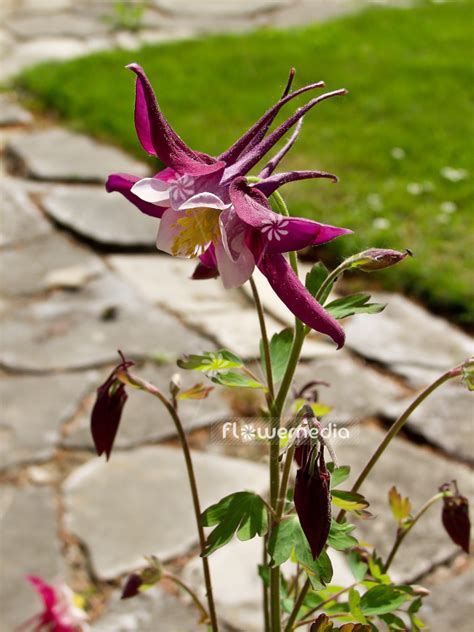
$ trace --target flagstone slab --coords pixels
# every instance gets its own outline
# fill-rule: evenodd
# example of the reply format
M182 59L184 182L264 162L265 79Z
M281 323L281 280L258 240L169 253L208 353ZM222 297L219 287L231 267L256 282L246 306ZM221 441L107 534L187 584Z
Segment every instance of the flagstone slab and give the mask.
M52 228L49 223L31 201L25 189L21 183L12 178L2 176L0 180L0 195L2 202L0 205L0 246L12 246L20 243L27 242L46 235L52 232Z
M157 441L176 436L176 431L173 421L160 402L150 395L133 389L129 389L127 403L124 409L119 431L114 444L116 448L130 448L148 442ZM229 418L233 415L225 390L217 386L205 400L182 400L179 405L180 415L185 429L189 430L219 422ZM168 396L170 379L178 371L181 377L183 391L200 382L211 385L210 381L200 373L181 371L174 365L167 364L162 366L150 365L132 369L133 373L139 375L156 386ZM78 448L94 448L90 431L90 414L94 400L92 396L87 409L72 428L69 435L64 441L65 446ZM105 374L95 382L97 387L105 379Z
M119 574L143 565L143 555L154 554L164 561L186 553L196 542L196 530L183 456L179 448L157 447L143 447L134 451L114 453L108 463L95 458L72 473L64 483L65 527L80 538L88 548L94 569L100 578L111 579ZM203 509L232 492L244 489L262 492L267 486L267 468L254 463L194 451L193 460Z
M103 34L108 30L108 26L105 21L98 20L69 12L35 13L30 11L19 16L18 15L6 20L5 26L17 37L21 39L31 39L45 37L67 37L88 38L98 34Z
M99 380L98 373L94 372L47 376L42 377L28 376L3 377L0 381L0 400L2 404L2 417L0 425L0 469L10 466L29 462L45 460L51 457L60 440L61 425L75 414L83 398Z
M117 171L122 171L145 176L148 172L148 168L142 163L135 160L123 151L111 146L101 144L87 136L72 132L62 128L47 128L35 132L19 133L8 140L7 150L16 160L28 176L43 180L95 182L104 183L110 173Z
M320 404L329 406L333 409L324 417L324 424L331 423L346 425L356 424L364 419L380 416L385 413L388 406L404 396L404 390L393 380L372 369L362 361L356 361L346 352L340 352L333 357L326 358L299 365L295 375L294 385L297 390L313 380L326 382L329 386L323 385L316 386Z
M453 631L460 632L470 632L472 627L472 621L474 610L474 568L472 564L466 571L454 577L448 578L434 586L423 583L432 593L423 600L423 605L419 613L421 620L428 625L430 630L437 632Z
M56 508L52 492L49 488L31 486L19 488L5 484L0 490L1 534L0 541L0 557L2 562L0 566L0 632L10 632L33 615L42 611L42 603L26 579L27 574L38 575L48 582L64 574L64 566L60 552L60 545L57 535Z
M441 448L453 456L474 462L474 397L460 381L452 381L443 385L431 394L411 415L407 423L407 427L423 437L432 444ZM384 412L389 419L395 419L405 410L414 398L413 396L388 405Z
M86 368L117 361L117 349L121 349L130 356L139 358L154 357L173 359L184 352L198 352L212 347L212 343L184 327L178 320L144 301L128 286L111 274L106 274L74 292L59 291L45 298L8 311L3 320L3 343L0 352L0 362L8 368L38 371Z
M0 94L0 127L19 125L25 125L31 123L33 120L31 113L26 110L5 94Z
M80 288L89 280L104 273L105 267L100 258L86 249L76 245L70 240L56 232L47 236L16 248L7 250L0 253L0 265L2 269L2 291L8 296L20 296L36 294L53 288L62 287L73 289Z
M196 265L195 261L175 258L165 255L114 255L108 257L108 261L126 281L133 285L142 296L176 314L186 323L216 340L218 344L233 351L244 358L256 358L259 354L258 346L261 336L257 313L250 303L240 290L225 290L219 278L207 280L194 280L190 278ZM310 338L305 343L302 357L309 358L335 353L335 346ZM266 320L269 336L282 330L282 325L268 314Z
M55 188L43 198L42 203L45 210L49 216L59 223L82 236L99 243L111 246L144 247L154 248L158 226L158 222L153 218L139 212L133 205L120 195L107 193L103 187L91 186L61 186Z
M430 372L427 378L435 369L439 372L445 371L466 359L474 352L474 343L470 337L449 324L446 320L432 315L426 310L399 294L382 293L372 296L375 302L387 303L386 309L378 315L358 315L349 320L345 326L346 334L346 344L360 355L388 366L391 370L403 376L406 374L406 365L418 370L426 369ZM419 371L418 378L423 377Z
M467 467L436 455L429 450L416 446L405 440L396 438L387 449L359 491L370 501L369 510L376 516L375 520L355 521L364 539L375 547L380 555L387 556L394 541L396 526L388 504L388 491L394 484L403 496L409 496L415 512L436 492L441 484L456 479L461 491L472 503L474 499L474 481L471 470ZM460 549L452 543L441 524L441 504L429 510L420 520L405 540L391 567L391 575L394 580L410 581L426 573L434 566L445 561ZM336 442L336 452L339 464L351 465L351 477L340 489L348 489L384 436L380 430L366 426L352 428L350 438ZM349 516L350 521L354 522L353 517Z
M156 6L164 11L179 15L200 15L205 14L210 17L215 16L236 16L248 14L255 14L264 11L268 11L289 5L292 0L241 0L237 3L222 2L222 0L206 0L200 1L197 5L194 0L153 0Z
M187 606L178 599L168 594L159 587L153 587L145 593L126 601L120 600L120 594L115 594L107 607L106 613L97 620L91 627L91 632L157 632L157 622L159 622L159 632L205 632L207 626L198 624L199 614L197 610Z

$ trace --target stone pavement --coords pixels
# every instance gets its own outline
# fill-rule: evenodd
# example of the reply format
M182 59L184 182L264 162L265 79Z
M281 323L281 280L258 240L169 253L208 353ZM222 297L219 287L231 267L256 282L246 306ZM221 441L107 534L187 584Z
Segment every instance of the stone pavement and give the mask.
M157 632L156 620L162 632L197 630L195 614L185 599L164 585L132 602L120 603L118 589L124 574L139 565L144 554L155 553L193 584L200 581L190 503L173 426L154 401L141 392L131 392L110 464L95 458L87 425L96 387L115 363L117 347L139 360L138 372L165 389L180 353L226 346L249 359L255 358L258 327L248 288L225 293L219 281L192 282L189 262L163 256L154 251L155 223L118 197L105 194L102 180L112 170L146 174L146 168L118 150L36 119L9 95L0 95L2 150L0 263L2 270L2 332L0 389L3 415L0 423L1 533L0 632L10 632L39 607L23 576L33 572L49 580L61 575L77 591L87 595L92 606L94 632ZM359 468L380 439L383 426L393 421L417 390L473 352L469 336L400 295L385 294L378 297L390 305L381 315L355 317L346 324L347 348L341 353L315 335L308 340L295 385L319 378L330 385L320 387L320 401L332 407L327 419L349 425L352 439L335 444L341 462ZM412 416L405 435L395 441L365 489L378 520L360 525L364 535L385 554L394 530L386 500L388 488L394 483L419 506L442 482L456 478L464 492L474 500L472 404L466 391L454 383L444 386ZM70 56L89 50L94 37L98 47L126 41L99 19L111 3L61 0L19 0L4 3L7 19L0 38L9 45L11 67L16 68L57 51ZM231 398L216 388L207 400L182 406L206 506L238 487L265 491L266 475L259 450L216 442L215 424L229 418L256 415L260 399L240 392ZM472 584L472 566L442 534L437 509L424 517L424 538L406 538L407 556L394 563L394 576L429 586L434 595L424 609L433 630L466 629L473 605L458 596ZM179 36L178 25L202 29L248 28L264 23L282 24L315 15L322 8L338 12L347 3L286 0L247 0L236 3L201 0L197 16L193 0L155 0L145 12L147 23L165 25L151 29L160 38ZM215 593L223 620L241 632L260 631L258 579L256 573L257 541L233 544L211 558L212 571L220 586ZM257 278L272 334L292 320L261 276ZM340 556L333 559L339 581L346 581L348 570ZM151 35L146 29L130 35L129 45ZM192 375L183 374L184 385L195 383ZM231 587L227 568L235 564Z

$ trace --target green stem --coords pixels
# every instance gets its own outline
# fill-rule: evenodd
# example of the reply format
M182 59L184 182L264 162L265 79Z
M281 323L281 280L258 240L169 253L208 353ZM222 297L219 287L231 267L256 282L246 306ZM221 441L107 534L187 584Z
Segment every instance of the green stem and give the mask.
M287 489L292 464L296 445L292 445L288 450L286 456L285 462L282 474L280 487L279 494L279 499L276 511L277 519L280 520L282 516L283 512Z
M353 492L357 492L391 441L400 431L414 410L437 388L450 379L461 374L463 364L446 372L420 393L410 405L398 418L392 425L379 445L359 475L351 490ZM337 522L341 522L345 515L345 510L341 510L337 518Z
M163 578L166 578L174 582L179 586L187 593L189 594L197 608L199 609L205 620L209 620L209 615L206 609L194 591L185 583L178 577L168 572L163 573Z
M249 280L257 311L261 333L262 339L262 345L264 353L267 383L269 396L272 402L274 398L274 391L272 369L271 362L270 349L265 319L264 311L258 292L254 279L251 276Z
M308 592L310 588L310 582L308 578L302 588L297 600L295 602L292 612L291 612L285 627L284 632L291 632L293 629L295 621Z
M167 409L174 423L183 453L190 486L196 523L199 539L201 554L204 552L206 541L205 535L201 520L201 508L196 479L189 445L179 416L176 409L172 404L157 387L143 379L127 372L123 380L126 384L130 384L145 391L158 398ZM202 557L203 571L207 597L211 627L213 632L218 632L218 625L213 594L211 578L208 557Z
M269 597L268 585L262 576L263 601L264 617L264 628L265 632L271 632L270 625ZM263 568L268 568L268 557L267 552L268 538L267 534L263 539L263 557L262 561L263 565Z
M408 526L404 529L399 529L396 539L384 566L383 572L386 573L388 570L400 546L408 534L418 521L424 514L427 510L439 500L446 496L446 492L440 492L435 495L424 504L413 518Z
M298 621L294 628L295 629L304 625L308 625L314 622L314 618L308 618L313 614L331 602L336 600L344 594L357 586L359 582L356 582L342 589L338 592L334 594L319 604L314 608L305 613L305 619Z

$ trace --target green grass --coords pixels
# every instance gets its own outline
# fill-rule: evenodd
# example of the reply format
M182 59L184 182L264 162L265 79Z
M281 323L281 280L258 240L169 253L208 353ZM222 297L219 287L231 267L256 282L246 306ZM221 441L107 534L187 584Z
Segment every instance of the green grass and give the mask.
M324 78L329 89L347 87L349 96L322 103L306 117L301 137L282 168L323 168L341 176L337 186L324 181L289 185L282 190L293 213L352 228L356 234L336 241L330 251L337 258L370 246L412 248L415 258L377 276L377 282L390 289L400 289L463 323L474 317L471 285L473 215L471 206L474 170L472 144L473 121L470 106L473 100L472 33L473 4L469 3L424 4L408 10L375 8L328 23L290 31L263 31L243 36L222 36L158 46L147 46L136 52L112 51L60 64L46 64L24 73L16 82L44 109L55 112L71 126L117 144L139 156L145 157L136 139L132 121L133 76L122 67L133 60L144 66L154 85L161 105L172 124L193 148L216 154L226 147L278 97L291 65L297 68L296 86ZM453 183L440 174L445 166L467 170L467 177ZM391 156L393 148L402 148L406 157L400 161ZM421 184L422 192L415 196L406 188L412 183ZM457 209L450 214L442 210L448 201Z

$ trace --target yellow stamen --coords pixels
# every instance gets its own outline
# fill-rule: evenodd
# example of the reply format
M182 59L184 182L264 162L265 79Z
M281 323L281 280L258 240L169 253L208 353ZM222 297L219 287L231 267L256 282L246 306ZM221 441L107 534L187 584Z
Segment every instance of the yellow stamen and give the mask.
M185 216L177 220L176 225L183 227L174 240L171 247L171 251L174 256L180 255L182 256L197 257L203 252L208 244L212 242L216 243L220 233L219 224L219 210L210 208L193 208L185 211Z

